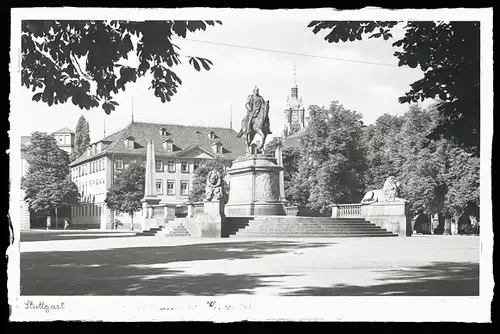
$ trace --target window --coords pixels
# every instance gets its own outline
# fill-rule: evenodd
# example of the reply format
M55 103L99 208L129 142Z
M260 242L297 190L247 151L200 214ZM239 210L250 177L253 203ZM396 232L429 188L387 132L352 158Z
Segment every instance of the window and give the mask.
M167 168L168 172L175 172L175 161L171 160L167 162Z
M200 162L199 161L195 161L193 167L193 171L196 172L196 171L199 167L200 166Z
M156 191L157 195L163 195L163 181L161 180L156 180Z
M181 172L189 172L189 166L187 161L182 161L181 164Z
M162 136L168 136L169 134L165 128L161 128L159 129Z
M174 195L175 193L175 181L171 180L168 180L167 183L167 195Z
M188 181L180 181L180 195L183 196L187 196L189 193Z
M166 142L164 142L164 146L165 150L170 152L173 151L173 143L168 141Z
M161 171L159 172L163 171L163 165L161 160L156 160L155 165L156 171Z
M115 169L123 169L123 159L116 159L115 162Z

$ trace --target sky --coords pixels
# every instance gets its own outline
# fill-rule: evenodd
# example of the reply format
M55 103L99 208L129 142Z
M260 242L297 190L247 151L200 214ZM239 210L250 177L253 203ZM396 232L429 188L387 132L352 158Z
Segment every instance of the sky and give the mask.
M273 136L281 134L284 124L284 111L287 96L296 81L305 106L313 105L328 106L331 101L339 101L344 107L362 113L365 124L371 124L383 113L402 114L408 110L408 105L399 103L397 99L409 90L409 85L423 76L421 70L398 66L391 41L365 38L361 41L334 44L326 42L323 38L326 32L321 32L316 35L306 26L310 21L258 19L235 20L224 20L222 25L208 28L188 35L186 40L176 39L175 43L181 48L180 54L188 56L198 56L210 59L214 65L211 70L198 72L184 59L183 64L173 69L184 82L170 102L162 103L149 89L150 77L142 78L119 93L115 99L120 105L107 117L101 107L85 111L70 103L50 106L31 100L32 92L24 87L20 88L19 94L21 105L16 111L23 122L22 135L30 135L33 131L54 132L61 128L68 127L74 131L78 119L82 114L89 121L91 141L94 142L125 127L131 120L133 112L134 121L225 127L230 127L232 109L232 126L237 132L246 111L244 106L247 95L252 93L254 86L259 87L261 96L270 101L270 120ZM192 40L238 45L356 61L389 64L394 66L386 66L269 52L196 42ZM395 39L403 34L403 30L394 30Z

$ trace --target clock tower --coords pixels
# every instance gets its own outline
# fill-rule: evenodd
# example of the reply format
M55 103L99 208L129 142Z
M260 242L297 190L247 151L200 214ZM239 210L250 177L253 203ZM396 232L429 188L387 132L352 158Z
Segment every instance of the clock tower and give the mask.
M302 102L302 98L298 96L298 87L295 80L295 67L294 70L294 87L291 88L291 95L287 96L287 100L285 108L285 125L283 131L283 139L299 131L305 127L305 110L304 106Z

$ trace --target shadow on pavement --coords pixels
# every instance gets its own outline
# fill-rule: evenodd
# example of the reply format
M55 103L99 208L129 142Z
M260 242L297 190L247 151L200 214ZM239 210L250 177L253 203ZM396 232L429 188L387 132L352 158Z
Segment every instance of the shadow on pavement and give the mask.
M54 232L48 231L31 231L29 232L21 232L20 239L21 242L51 241L60 240L70 240L91 239L114 238L135 237L139 237L134 234L130 234L134 232L115 232L111 231L107 232L72 232L58 231Z
M172 262L192 261L254 259L273 254L288 253L303 249L330 246L335 243L276 241L253 241L247 242L217 243L174 246L130 248L123 248L103 250L70 252L66 251L48 252L24 252L20 254L21 278L21 295L204 295L209 296L231 294L252 294L252 289L268 286L286 275L229 275L218 273L195 275L187 275L182 271L159 267Z
M428 265L414 267L410 269L394 270L381 271L385 274L380 280L382 284L366 286L358 286L354 285L338 284L331 287L309 287L289 292L281 295L288 296L479 296L479 264L468 262L434 262Z

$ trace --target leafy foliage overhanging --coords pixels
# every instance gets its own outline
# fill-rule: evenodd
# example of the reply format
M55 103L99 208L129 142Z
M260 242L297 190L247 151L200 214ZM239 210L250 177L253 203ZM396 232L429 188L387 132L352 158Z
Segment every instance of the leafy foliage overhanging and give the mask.
M409 21L403 27L405 34L402 39L395 41L392 45L397 49L393 54L399 59L398 66L420 67L424 74L423 78L411 84L411 89L403 96L399 98L399 103L415 103L429 98L438 100L437 109L441 116L434 126L433 130L428 133L428 137L432 139L438 139L443 136L479 157L480 128L480 22L466 21L455 22ZM368 38L381 38L388 40L393 37L391 32L399 23L394 21L313 21L307 26L313 29L315 34L323 30L330 31L324 38L328 43L353 42L362 39L363 35L370 34Z
M40 101L49 105L66 103L70 99L74 105L87 110L101 105L107 115L119 105L113 98L121 90L125 90L126 86L149 73L152 77L150 88L163 103L172 99L182 81L171 68L181 63L180 48L171 41L176 36L184 38L189 34L222 23L218 21L146 21L140 22L128 21L70 20L23 20L22 25L22 45L21 52L22 62L21 79L22 85L33 91L33 101ZM203 68L208 71L213 63L206 58L188 56L189 62L198 72ZM130 65L125 64L134 50L138 64Z

